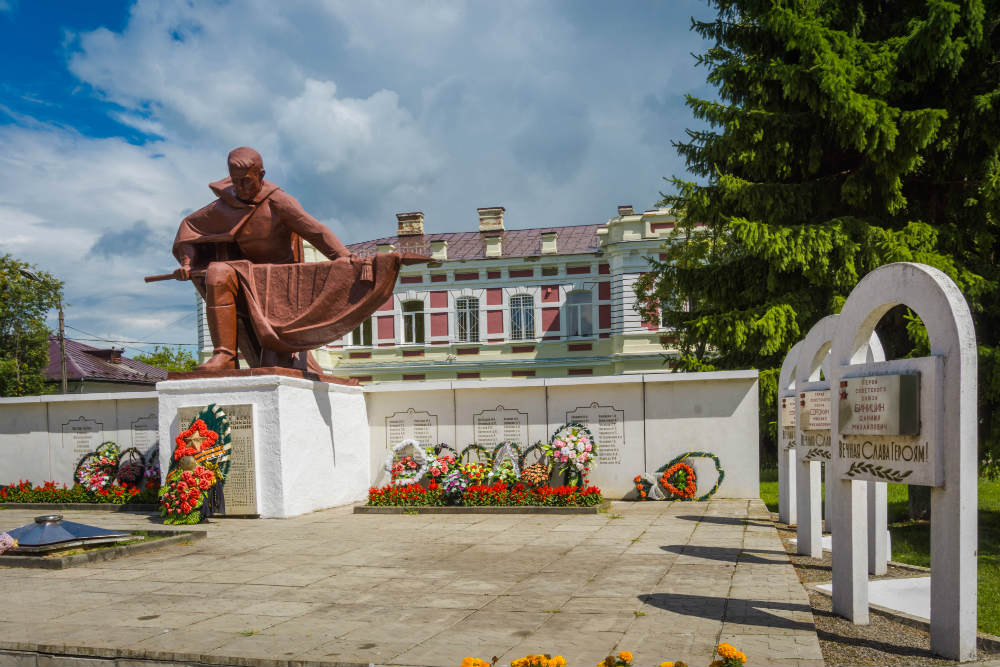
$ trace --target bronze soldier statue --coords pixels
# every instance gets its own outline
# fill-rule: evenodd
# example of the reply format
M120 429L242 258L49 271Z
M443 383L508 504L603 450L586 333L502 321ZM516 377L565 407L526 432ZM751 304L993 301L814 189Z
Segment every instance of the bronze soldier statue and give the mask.
M261 156L253 148L239 147L228 155L229 177L209 184L218 199L182 220L173 245L173 253L181 266L171 274L147 277L147 281L167 279L192 280L206 301L208 324L213 344L213 356L197 369L221 371L237 368L237 349L250 367L285 367L322 372L308 352L355 329L391 296L401 265L429 261L428 257L394 252L362 258L351 253L329 229L306 212L296 200L266 179ZM330 260L325 262L303 262L303 238Z

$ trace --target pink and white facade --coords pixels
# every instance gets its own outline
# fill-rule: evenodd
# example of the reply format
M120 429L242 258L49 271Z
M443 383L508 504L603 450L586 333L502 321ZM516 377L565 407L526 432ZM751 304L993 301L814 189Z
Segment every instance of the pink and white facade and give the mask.
M634 280L649 268L647 257L656 256L674 231L675 219L666 208L638 213L623 205L616 216L602 224L505 230L503 207L479 208L478 231L426 234L422 212L398 214L398 235L348 246L359 255L396 249L433 256L433 263L403 268L393 296L361 328L316 352L317 359L331 374L373 381L610 375L665 369L671 335L656 323L643 322L635 309ZM323 259L310 248L306 259Z

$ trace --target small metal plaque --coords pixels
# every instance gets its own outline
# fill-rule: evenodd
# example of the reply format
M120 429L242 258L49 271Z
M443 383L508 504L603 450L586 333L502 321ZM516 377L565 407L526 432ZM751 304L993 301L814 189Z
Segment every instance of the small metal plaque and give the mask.
M260 514L257 510L253 426L253 406L249 404L240 405L224 405L220 407L227 417L230 425L232 446L229 473L222 487L225 500L225 516L252 516ZM205 406L180 408L178 412L178 427L185 430Z
M916 373L846 378L839 383L839 422L841 435L920 435L920 375Z

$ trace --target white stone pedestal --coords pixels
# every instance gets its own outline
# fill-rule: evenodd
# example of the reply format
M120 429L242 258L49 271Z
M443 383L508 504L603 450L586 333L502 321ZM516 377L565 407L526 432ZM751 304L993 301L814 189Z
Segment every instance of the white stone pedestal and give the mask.
M263 518L284 518L363 500L369 487L370 452L368 444L370 439L364 396L361 388L275 375L258 376L175 380L158 383L160 460L162 473L168 470L175 437L187 424L178 424L178 409L189 407L203 407L212 403L222 406L252 405L253 461L256 513Z

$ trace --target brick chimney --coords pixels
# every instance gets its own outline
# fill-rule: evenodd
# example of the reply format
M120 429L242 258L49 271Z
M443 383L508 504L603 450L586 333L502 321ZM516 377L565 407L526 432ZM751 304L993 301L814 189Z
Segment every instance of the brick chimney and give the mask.
M398 225L397 235L401 237L405 236L424 235L424 227L423 222L424 216L423 212L418 212L400 213L396 214Z
M477 209L479 214L479 232L504 231L504 227L503 220L505 207L487 207Z

